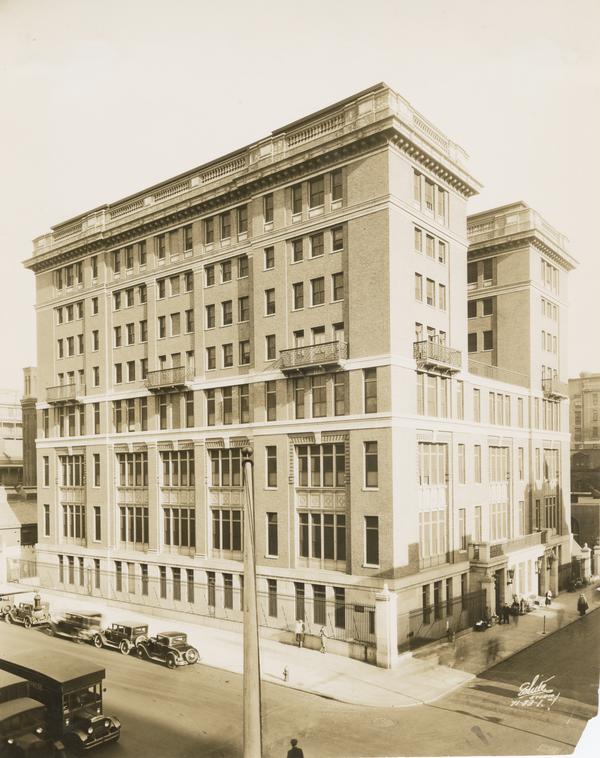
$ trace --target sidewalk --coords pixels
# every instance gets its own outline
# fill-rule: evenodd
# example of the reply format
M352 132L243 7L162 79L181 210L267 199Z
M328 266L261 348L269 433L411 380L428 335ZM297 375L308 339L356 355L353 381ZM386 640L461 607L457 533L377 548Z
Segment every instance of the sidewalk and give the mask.
M578 618L576 607L578 593L563 593L548 610L543 606L508 626L496 626L482 633L467 631L458 636L454 644L444 641L430 644L411 654L403 655L394 669L388 670L348 658L283 644L272 640L260 639L262 680L351 704L381 707L408 707L431 702L444 696L492 664L488 659L489 639L498 638L501 649L497 662L542 639L543 616L546 615L546 634L550 633ZM147 623L151 634L173 628L188 634L189 641L199 649L202 664L240 674L243 670L243 638L241 633L179 621L171 622L167 619L117 608L95 598L91 600L44 589L40 594L50 602L53 615L65 610L86 610L102 612L106 625L114 621ZM586 590L591 611L600 606L600 592L589 586ZM110 671L110 654L120 654L112 650L107 656L107 667ZM31 586L21 585L23 589L34 590ZM283 680L287 668L287 681Z

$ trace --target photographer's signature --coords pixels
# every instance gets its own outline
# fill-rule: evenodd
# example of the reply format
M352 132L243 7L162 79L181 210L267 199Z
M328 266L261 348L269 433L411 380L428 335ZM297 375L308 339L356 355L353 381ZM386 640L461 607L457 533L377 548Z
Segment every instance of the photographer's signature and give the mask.
M548 686L549 682L554 679L554 675L544 679L540 674L536 674L532 680L521 684L516 698L511 701L511 707L523 707L544 708L548 710L556 703L560 696L560 692L556 692L554 688Z

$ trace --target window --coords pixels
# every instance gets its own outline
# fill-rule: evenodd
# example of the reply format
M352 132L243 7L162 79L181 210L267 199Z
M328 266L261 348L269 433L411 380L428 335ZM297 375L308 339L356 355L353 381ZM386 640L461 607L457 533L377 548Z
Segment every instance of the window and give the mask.
M246 365L250 364L251 359L250 352L250 340L244 340L239 342L239 361L240 365Z
M166 235L162 234L155 237L155 250L157 257L159 261L164 261L166 253Z
M346 561L346 518L344 514L299 512L298 516L299 546L299 557L304 558Z
M128 361L127 364L127 381L130 382L135 381L135 361Z
M317 488L344 487L346 482L345 465L346 460L345 447L343 443L329 443L320 445L303 445L297 446L297 486Z
M324 304L325 300L325 282L324 277L319 277L311 280L312 305L315 306L319 305Z
M275 289L266 289L265 292L265 315L271 315L275 314L276 310L275 299Z
M225 368L233 366L233 343L223 344L222 349L223 367Z
M193 548L196 544L195 535L195 509L184 507L163 507L164 529L163 535L165 545L169 546Z
M477 332L473 332L468 334L468 352L477 352Z
M129 323L126 325L127 345L133 345L135 342L135 328L133 323Z
M482 311L484 316L491 315L493 314L493 298L486 298L482 300Z
M93 487L100 487L100 454L93 454Z
M484 287L492 285L493 277L493 259L487 259L483 261L483 285Z
M206 329L214 328L216 324L215 311L215 304L205 305L206 325Z
M304 287L302 282L298 282L293 284L293 309L296 310L302 309L304 306Z
M438 240L438 262L445 265L447 256L446 251L446 243Z
M139 265L141 267L146 265L147 257L147 251L146 242L147 241L143 240L138 243L138 247Z
M120 274L120 252L119 250L113 251L112 256L112 262L113 274ZM67 279L67 286L69 286L69 282Z
M123 381L122 370L122 363L118 363L114 365L115 384L116 383L120 383Z
M296 185L292 186L291 190L292 202L292 212L294 215L302 213L302 187L301 183Z
M434 185L429 179L425 179L425 203L427 210L433 211L434 207L433 203L434 197Z
M205 267L205 275L206 287L215 285L215 269L214 265Z
M266 479L267 487L272 488L277 488L277 450L276 446L268 446L265 448L266 454Z
M241 511L237 509L215 508L211 510L212 520L212 547L214 550L237 551L242 551L242 520Z
M237 261L238 263L238 278L243 278L248 276L248 268L249 264L247 255L243 255L238 257Z
M271 617L276 618L278 614L277 613L277 579L267 579L268 597L268 615Z
M269 193L263 197L263 208L264 222L269 223L273 221L274 209L273 194Z
M363 374L364 396L364 413L377 413L377 368L370 368L368 369L364 369Z
M233 324L232 300L222 302L222 325L225 326Z
M324 202L324 179L323 176L314 178L309 181L309 208L314 208L323 206Z
M370 488L378 488L378 442L364 442L364 449L365 473L365 487Z
M303 379L294 379L294 394L295 416L296 419L303 419L305 416L305 387Z
M347 385L347 374L343 372L336 372L334 375L333 390L334 388L334 415L338 416L345 415L346 411Z
M94 387L99 387L100 385L100 375L99 368L100 367L96 366L92 368L92 383Z
M419 205L421 202L421 174L413 169L413 198Z
M164 279L160 279L158 280L157 281L157 299L162 299L166 297L166 280Z
M276 380L272 380L265 382L265 395L266 417L267 421L275 421L277 416Z
M133 246L129 246L125 247L124 254L125 252L125 266L127 270L133 269L133 262L134 258L133 253Z
M143 380L147 378L148 372L148 360L147 358L144 358L140 359L140 378Z
M292 242L292 258L294 263L299 262L303 260L303 239L297 239Z
M246 296L238 298L238 322L245 322L249 321L249 296Z
M274 268L275 264L275 253L274 248L275 247L271 246L264 249L264 267L266 270Z
M429 486L446 485L448 480L447 453L447 445L442 443L420 443L418 445L418 482L420 486Z
M49 538L50 534L50 508L49 504L43 504L43 520L44 536Z
M457 380L456 385L456 417L459 419L464 419L464 385L463 381Z
M458 444L458 473L459 483L464 484L466 481L466 471L465 448L465 444Z
M158 338L166 338L166 316L158 316Z
M468 319L477 317L477 302L479 302L475 300L472 300L468 301Z
M438 289L438 305L441 310L446 310L446 289L445 285L439 284Z
M379 566L378 518L377 516L364 516L365 532L365 564L372 566Z
M483 350L493 350L493 332L490 330L483 332Z
M322 256L324 253L324 237L323 233L318 233L310 236L310 244L311 258Z
M426 253L427 257L434 258L435 256L435 250L434 239L431 235L426 235Z
M248 230L248 210L246 205L242 205L237 210L237 228L238 234L245 234Z
M229 239L231 235L231 213L228 211L220 215L220 236L221 240Z
M435 282L427 277L426 282L426 303L431 306L436 306L435 287Z
M266 360L275 360L276 356L276 335L267 335L265 339L266 351Z
M221 262L221 280L223 284L232 280L232 264L231 260Z
M423 278L421 274L415 272L415 299L422 302L423 296Z
M481 453L481 445L474 445L474 478L476 483L482 483Z
M170 296L175 296L180 294L180 279L179 275L169 277L170 292Z
M339 272L332 275L332 279L333 299L335 301L344 300L344 280L343 273Z
M345 240L344 239L344 227L340 226L335 227L331 230L332 238L332 252L338 252L344 249Z
M460 508L458 511L458 542L459 550L463 551L467 550L466 516L466 509ZM447 597L447 601L452 599ZM451 582L451 578L449 581Z
M332 202L342 200L343 196L343 176L342 169L341 168L331 171L331 196Z
M211 216L211 218L204 219L204 240L205 244L210 244L214 242L214 220Z
M206 348L206 358L207 370L211 370L216 369L216 348L213 346Z

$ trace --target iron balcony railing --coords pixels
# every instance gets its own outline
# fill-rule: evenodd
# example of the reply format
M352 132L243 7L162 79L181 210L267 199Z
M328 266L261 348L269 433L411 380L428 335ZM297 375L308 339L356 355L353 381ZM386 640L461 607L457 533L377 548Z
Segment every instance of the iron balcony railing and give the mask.
M545 396L560 398L567 398L569 394L567 384L555 378L546 378L542 380L542 389Z
M193 371L184 366L175 367L157 370L148 372L145 384L148 389L153 391L179 387L184 386L193 379Z
M524 387L529 387L529 379L527 375L504 368L480 362L469 357L468 364L468 368L470 373L478 376Z
M413 354L417 364L441 368L448 371L455 372L461 370L462 360L461 352L447 346L431 340L415 341L413 347Z
M322 366L339 365L348 356L348 346L346 342L339 340L332 341L280 350L279 367L282 371L298 370L318 366Z
M48 403L77 402L78 398L85 395L86 389L84 383L72 383L49 387L46 389L46 398Z

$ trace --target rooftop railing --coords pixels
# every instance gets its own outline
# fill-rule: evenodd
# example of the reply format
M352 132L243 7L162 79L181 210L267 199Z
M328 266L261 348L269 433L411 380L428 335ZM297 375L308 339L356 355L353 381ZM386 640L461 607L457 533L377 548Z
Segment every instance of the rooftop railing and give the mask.
M524 374L501 367L485 364L469 357L468 364L468 368L470 373L478 376L524 387L529 387L529 378Z

